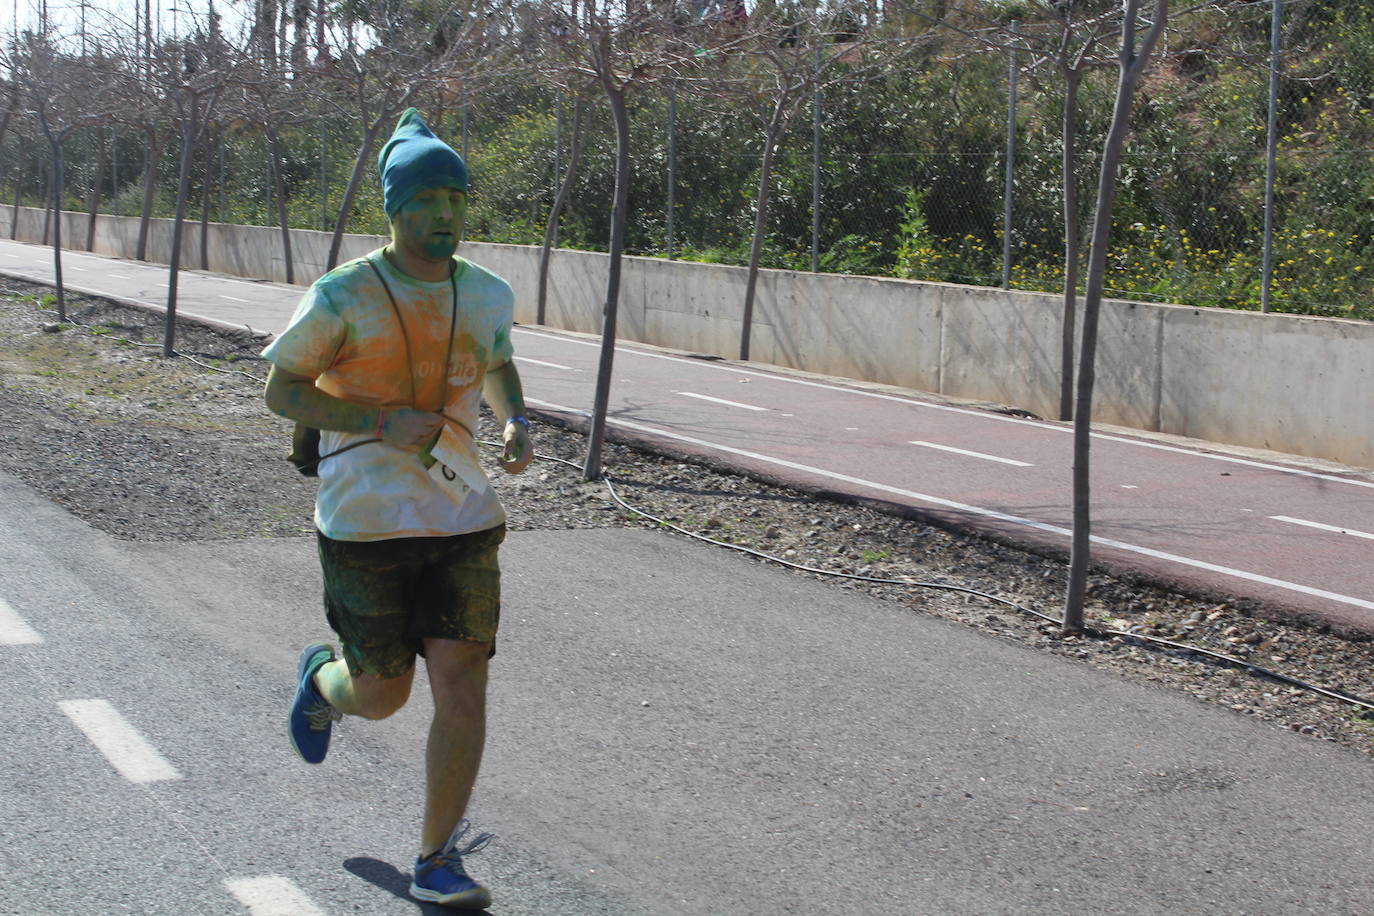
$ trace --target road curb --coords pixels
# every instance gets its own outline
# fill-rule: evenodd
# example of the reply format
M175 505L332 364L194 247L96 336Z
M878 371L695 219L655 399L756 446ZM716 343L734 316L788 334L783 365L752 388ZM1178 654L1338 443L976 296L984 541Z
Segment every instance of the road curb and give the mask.
M167 307L152 302L125 297L64 282L63 288L68 291L165 316ZM185 320L220 330L235 333L246 332L255 339L266 340L274 336L269 332L257 329L245 324L236 324L178 309L176 316L178 320ZM56 289L56 283L49 279L34 276L10 269L0 268L0 276L49 287Z

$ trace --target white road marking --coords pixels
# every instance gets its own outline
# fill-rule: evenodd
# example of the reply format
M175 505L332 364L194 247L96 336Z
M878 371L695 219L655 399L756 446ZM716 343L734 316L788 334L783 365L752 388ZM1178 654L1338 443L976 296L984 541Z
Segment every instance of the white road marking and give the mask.
M190 268L181 268L184 274L217 282L248 286L258 289L268 288L299 295L302 291L300 287L272 281L262 281L236 278ZM124 258L64 250L64 258L85 258L105 266L118 263L122 268L163 275L168 271L166 265L136 263ZM21 245L30 248L41 248L45 251L50 250L51 246L40 246L7 240L0 240L0 244ZM12 257L28 259L25 255L5 253Z
M913 398L824 383L777 374L741 369L732 365L673 356L618 346L617 351L636 356L694 365L713 370L747 374L784 383L816 388L902 404L913 407L956 413L990 420L1040 428L1061 433L1073 433L1072 424L1056 424L986 411L918 400ZM1175 453L1193 457L1230 463L1283 473L1374 489L1374 482L1295 468L1143 440L1094 432L1091 436L1096 439ZM534 331L521 327L515 330L537 337L584 346L600 347L599 341L589 341Z
M129 724L111 704L101 699L63 700L58 705L106 758L119 773L132 782L140 783L177 779L181 776L173 765L160 755L133 726Z
M63 265L68 269L73 271L82 272L90 272L87 268L78 267L74 265Z
M226 879L223 883L226 889L254 916L324 916L324 911L319 908L298 888L287 878L275 875L259 877L234 879Z
M252 301L244 299L227 295L221 294L220 298L232 301L243 303L249 303Z
M108 277L117 279L126 280L133 279L127 275L113 274L107 274Z
M608 418L607 423L752 459L904 497L913 501L964 512L1068 538L1072 538L1072 531L1066 528L859 478L716 443L629 421ZM1198 560L1098 536L1091 537L1093 543L1310 596L1367 609L1374 610L1374 602ZM527 404L585 416L587 411L527 398Z
M910 444L948 452L992 461L1019 467L1033 467L1033 464L1017 460L1005 458L969 450L918 440L911 440Z
M768 408L752 405L685 391L673 392L681 396L694 398L727 406L735 407L755 411L767 411Z
M21 645L38 644L43 642L41 635L29 626L15 610L15 609L0 597L0 645Z
M1269 517L1270 519L1304 526L1329 532L1343 534L1365 539L1374 540L1374 533L1370 533L1286 516L1278 515Z
M574 368L566 365L520 356L515 356L516 362L521 362L574 372Z
M1121 485L1121 489L1139 489L1138 485Z

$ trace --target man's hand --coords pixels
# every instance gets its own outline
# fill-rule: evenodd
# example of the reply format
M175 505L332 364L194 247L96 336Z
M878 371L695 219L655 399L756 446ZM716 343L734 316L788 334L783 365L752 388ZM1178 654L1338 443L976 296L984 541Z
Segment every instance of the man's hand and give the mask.
M526 469L533 457L533 450L528 429L524 423L509 421L505 424L503 436L504 447L500 459L501 466L508 474L518 474Z
M382 440L386 443L407 450L416 451L428 444L436 437L444 419L437 413L421 411L406 407L387 407L385 411L380 432Z

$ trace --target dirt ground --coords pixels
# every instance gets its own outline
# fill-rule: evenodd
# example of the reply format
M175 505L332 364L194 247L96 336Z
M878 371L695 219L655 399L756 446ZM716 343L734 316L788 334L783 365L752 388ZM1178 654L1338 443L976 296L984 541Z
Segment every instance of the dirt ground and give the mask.
M1057 627L1027 611L1058 617L1065 585L1065 563L960 533L782 488L679 458L609 443L603 459L619 503L605 482L584 483L579 470L587 443L583 433L536 420L533 431L540 460L521 476L493 475L514 530L648 525L680 537L670 526L814 571L791 571L901 604L911 613L939 617L1127 678L1178 691L1276 726L1374 755L1374 723L1351 704L1247 671L1245 665L1259 666L1305 682L1370 698L1371 645L1266 616L1264 608L1177 594L1140 582L1096 574L1091 581L1089 616L1097 628L1196 645L1235 659L1239 667L1121 635L1062 638ZM262 406L263 341L183 322L177 329L176 358L161 357L162 316L79 296L68 297L68 322L58 322L50 289L0 278L0 471L18 477L56 503L114 538L137 540L269 538L309 535L314 484L287 465L291 425ZM485 417L478 437L495 441L496 429Z

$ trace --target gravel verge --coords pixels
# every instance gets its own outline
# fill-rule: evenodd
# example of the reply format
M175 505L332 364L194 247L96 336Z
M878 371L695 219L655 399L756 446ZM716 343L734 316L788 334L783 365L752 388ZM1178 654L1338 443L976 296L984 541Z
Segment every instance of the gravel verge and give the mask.
M161 358L162 316L78 295L68 296L68 316L83 327L58 322L48 288L0 278L0 467L79 517L118 539L161 541L309 535L314 482L295 473L286 462L291 425L264 409L260 389L267 367L252 336L181 322L176 333L179 358ZM946 619L1130 679L1177 691L1267 723L1374 756L1374 724L1351 705L1175 649L1146 647L1129 638L1063 638L1054 625L974 593L986 593L1054 617L1059 614L1067 573L1063 561L861 506L838 503L662 453L610 441L603 458L621 498L652 516L695 533L808 567L854 576L927 583L929 587L838 578L802 571L840 589L858 589L919 614ZM1088 616L1098 626L1201 646L1317 685L1370 698L1371 642L1341 636L1286 619L1264 617L1264 608L1192 597L1119 576L1092 576ZM584 483L575 467L545 459L520 476L494 475L513 530L659 525L624 508L603 483ZM539 455L580 465L587 443L581 431L536 421L535 442ZM495 426L484 416L478 438L495 439Z

